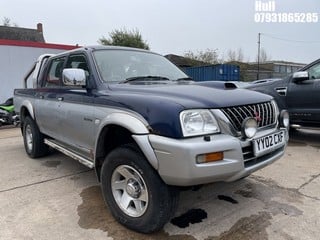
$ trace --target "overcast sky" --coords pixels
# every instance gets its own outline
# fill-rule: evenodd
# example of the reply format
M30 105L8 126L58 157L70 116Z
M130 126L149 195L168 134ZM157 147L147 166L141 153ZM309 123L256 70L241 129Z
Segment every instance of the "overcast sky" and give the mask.
M102 36L107 36L112 30L121 28L138 29L153 51L165 54L171 53L181 55L190 50L194 51L208 49L218 49L219 55L227 54L228 50L242 48L246 60L254 61L257 53L257 40L259 32L263 33L261 37L261 45L274 60L282 60L306 63L310 62L320 57L320 0L275 0L275 13L317 13L319 17L318 23L255 23L254 19L255 9L255 0L126 0L63 0L48 1L44 0L0 0L0 18L9 17L12 22L17 24L21 27L35 28L38 22L43 23L44 35L46 42L63 44L96 45L98 40ZM285 41L279 39L293 40L295 41Z

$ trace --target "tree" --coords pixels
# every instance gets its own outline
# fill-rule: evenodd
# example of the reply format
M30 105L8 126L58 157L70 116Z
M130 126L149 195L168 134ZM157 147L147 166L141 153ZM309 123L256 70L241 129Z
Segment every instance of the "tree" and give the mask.
M259 62L262 63L266 62L271 60L271 56L268 55L264 48L261 48L260 53L260 55ZM258 54L256 57L256 61L258 62Z
M142 36L140 32L136 29L132 30L122 29L116 29L109 33L109 37L108 39L104 37L100 38L98 42L103 45L123 46L130 47L139 48L148 50L150 49L148 44L142 39Z
M11 26L11 22L10 24L11 20L9 18L5 17L4 17L2 21L3 22L3 26Z
M229 49L227 53L227 62L236 61L236 52L233 50Z
M17 27L19 26L15 23L12 23L10 18L6 17L4 17L2 21L3 26L12 27Z
M238 48L237 50L233 50L229 49L227 55L227 62L237 61L238 62L243 62L244 60L244 55L242 49L243 48Z
M220 62L219 57L218 50L216 49L211 49L207 48L209 49L197 51L196 53L191 51L186 52L184 55L184 57L189 58L193 60L202 62L210 64L216 64Z

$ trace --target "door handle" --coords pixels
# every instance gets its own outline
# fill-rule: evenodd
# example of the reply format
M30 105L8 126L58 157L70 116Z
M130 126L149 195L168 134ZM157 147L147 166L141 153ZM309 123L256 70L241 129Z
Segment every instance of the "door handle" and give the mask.
M59 101L63 101L64 98L62 97L58 97L57 100Z

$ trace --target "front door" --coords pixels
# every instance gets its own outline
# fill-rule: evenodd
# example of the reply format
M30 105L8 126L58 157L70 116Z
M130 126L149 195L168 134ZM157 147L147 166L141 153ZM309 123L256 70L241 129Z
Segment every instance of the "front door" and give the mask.
M85 88L78 86L65 86L62 82L61 92L59 96L59 119L62 138L63 143L67 144L69 148L73 149L85 157L90 159L93 157L95 136L94 131L94 106L92 106L93 98L90 92ZM85 72L88 79L90 74L85 55L80 54L69 56L65 68L82 68Z
M309 72L309 79L304 81L295 83L291 80L288 87L287 96L287 105L289 110L291 114L292 119L296 122L309 123L316 123L316 122L320 123L320 62L304 70Z

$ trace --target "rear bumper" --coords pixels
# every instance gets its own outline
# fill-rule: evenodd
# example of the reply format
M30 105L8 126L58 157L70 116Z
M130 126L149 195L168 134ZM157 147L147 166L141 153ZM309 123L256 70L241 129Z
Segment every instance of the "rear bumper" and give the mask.
M253 152L249 153L252 148L252 144L250 140L242 141L238 138L224 134L211 135L211 141L205 141L203 137L198 137L180 140L163 137L155 135L149 135L149 140L157 158L158 162L158 173L167 184L179 186L187 186L222 181L231 182L246 176L270 164L280 158L284 153L285 145L271 151L259 157L254 157ZM197 156L203 154L214 152L224 152L224 156L223 160L211 163L198 164L196 161ZM271 131L259 133L259 137L265 135L278 131L279 129ZM288 134L285 129L286 142L288 138Z

